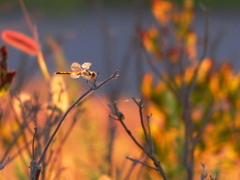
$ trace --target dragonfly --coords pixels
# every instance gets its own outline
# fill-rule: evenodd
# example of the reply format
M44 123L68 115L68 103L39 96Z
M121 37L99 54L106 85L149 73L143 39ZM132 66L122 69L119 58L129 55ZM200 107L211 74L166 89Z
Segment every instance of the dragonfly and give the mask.
M93 63L87 62L83 63L82 65L76 62L74 62L73 64L72 62L71 68L72 72L55 72L54 74L70 75L72 77L70 78L76 79L80 77L82 77L88 81L94 81L96 79L97 75L97 73L93 71L89 70L89 69L92 64Z

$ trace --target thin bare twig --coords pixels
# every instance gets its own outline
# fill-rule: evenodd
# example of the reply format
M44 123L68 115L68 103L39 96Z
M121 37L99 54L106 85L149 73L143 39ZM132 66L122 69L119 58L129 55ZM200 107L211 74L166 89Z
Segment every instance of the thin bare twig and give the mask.
M96 79L93 83L93 85L81 96L72 104L64 114L60 120L56 128L51 136L47 142L43 151L37 163L33 158L30 164L30 179L33 180L38 180L39 176L41 172L41 168L40 164L42 163L48 149L52 141L59 129L61 125L70 111L84 98L88 95L94 91L98 89L105 84L111 80L119 77L118 71L117 70L114 74L105 80L99 83L97 83Z
M212 107L211 111L210 109L204 120L200 128L200 129L197 134L193 139L193 142L195 146L199 141L199 140L205 129L211 118L215 112L219 111L219 110L221 107L220 106L214 109ZM214 104L212 103L211 103L212 105L210 107Z
M151 113L148 117L147 115L147 120L148 124L147 124L149 135L149 139L150 143L149 141L150 145L149 143L150 151L152 154L155 154L154 145L151 132L150 121L152 115Z
M20 136L23 130L21 126L20 128L14 135L14 136L11 141L8 145L2 158L0 161L0 163L2 163L12 149L13 145L15 144L17 140Z
M124 118L124 116L122 112L120 112L117 106L117 103L114 103L112 109L111 107L112 113L118 118L115 118L110 115L108 116L111 118L115 120L118 120L120 122L124 129L134 142L143 152L147 152L144 148L136 139L132 134L131 132L126 125L123 120Z
M116 102L111 106L110 104L109 106L112 111L113 115L117 116L116 117L116 118L110 115L108 116L120 122L126 132L138 147L151 159L156 167L156 168L162 176L164 180L166 180L168 179L160 163L160 162L155 156L151 151L151 153L146 150L137 140L133 135L126 125L123 120L124 118L124 114L118 110L117 104Z
M128 180L132 173L134 169L138 163L133 161L133 162L130 168L129 167L129 171L128 171L123 179L126 180ZM141 162L145 162L147 157L147 155L146 157L143 151L141 155L139 158L140 159L144 159L142 160L141 161ZM145 166L141 166L140 171L142 167L143 167ZM141 178L137 178L135 179L139 179Z
M19 0L19 3L25 18L27 25L31 32L32 31L33 33L34 29L34 24L33 24L31 19L29 15L25 5L23 1L24 0Z
M182 88L182 93L181 91L182 96L180 100L180 102L183 108L183 117L185 129L183 152L183 160L187 173L188 178L189 180L193 178L194 157L194 152L196 145L198 141L194 137L194 126L193 122L191 118L191 112L192 106L190 101L192 93L196 85L199 71L201 64L206 56L207 56L208 40L208 10L205 10L205 14L206 14L205 18L205 22L203 52L199 62L190 80L190 82L188 86ZM199 134L199 136L200 136L205 128L207 123L211 117L212 114L210 113L205 120L202 126L203 127Z
M32 158L35 159L35 157L34 144L35 140L38 128L39 127L34 127L34 131L35 129L32 142Z
M179 96L177 92L178 92L179 88L176 82L175 78L171 78L172 85L169 80L170 79L166 79L163 74L159 71L153 63L148 53L144 47L142 49L144 54L146 58L146 60L148 64L152 70L160 80L162 80L167 86L175 96L179 98ZM171 75L170 73L169 75Z
M155 170L158 170L158 168L152 166L147 164L147 163L140 161L136 159L131 158L127 156L126 157L126 158L134 162L134 163L138 163L143 164L143 165Z
M10 159L10 155L1 166L1 163L0 166L0 170L2 170L6 165L9 161Z
M210 175L211 180L218 180L218 172L216 172L215 175L215 177L213 177Z
M146 141L150 147L150 143L148 138L148 134L145 127L143 119L143 101L141 98L140 101L137 101L134 97L132 98L133 100L137 105L139 109L139 113L141 125L143 130Z
M30 142L25 143L25 145L19 149L18 150L15 154L12 155L10 161L12 161L21 154L22 154L22 153L32 142L32 140L28 141Z
M15 147L16 145L17 149L18 155L17 155L23 165L24 169L23 170L28 177L29 180L29 172L28 163L29 163L27 159L25 157L23 153L21 145L20 145L21 143L17 141ZM12 155L11 158L10 162L14 160Z
M61 138L60 144L55 152L56 155L52 158L48 158L49 160L48 164L50 164L49 162L51 161L51 166L49 170L47 171L52 172L53 172L54 168L58 167L57 168L59 169L60 168L57 160L59 159L59 156L58 156L62 150L67 139L75 126L74 125L76 124L78 117L78 115L82 112L84 111L82 110L77 110L73 117L73 119L70 126L69 127L66 131L67 132L62 139ZM48 177L45 178L47 179L52 179L50 178L51 174L49 172ZM51 155L53 155L52 153Z
M111 176L112 174L112 166L113 168L112 163L113 163L112 160L112 156L114 148L114 144L116 133L116 126L115 122L112 121L111 118L108 118L108 131L107 129L108 136L108 138L109 136L107 145L108 149L107 152L105 156L106 162L108 163L108 167L109 167L107 171L107 174Z
M118 76L118 72L117 70L114 74L102 82L98 84L96 84L96 80L94 83L87 91L74 102L64 114L58 124L55 130L50 138L47 143L42 154L41 155L39 160L38 163L39 165L42 162L43 158L45 155L48 148L61 125L68 114L73 108L74 107L85 97L94 91L99 88L103 85L107 83L109 81L118 77L119 75Z
M200 180L204 180L207 176L207 174L205 164L201 163L200 163L203 168L203 172L200 178Z
M204 7L205 8L202 8L205 13L205 25L204 34L203 51L201 58L200 56L200 61L190 81L189 88L189 92L188 92L190 95L195 87L196 82L198 74L202 61L206 58L207 54L209 34L209 29L208 31L209 23L209 12L208 8Z

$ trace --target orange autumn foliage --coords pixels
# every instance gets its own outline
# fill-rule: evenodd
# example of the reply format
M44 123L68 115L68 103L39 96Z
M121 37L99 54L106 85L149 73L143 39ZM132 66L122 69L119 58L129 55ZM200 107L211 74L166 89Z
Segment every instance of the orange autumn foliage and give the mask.
M204 118L211 107L221 107L212 117L203 134L202 138L196 148L194 153L195 165L195 172L194 179L198 179L202 171L199 162L204 163L208 167L209 171L213 171L218 168L221 172L221 177L238 177L238 171L236 167L240 164L239 155L239 141L240 137L236 130L239 131L240 127L239 115L240 81L239 74L234 74L232 66L227 63L223 63L220 67L216 68L213 60L209 58L205 58L200 65L195 87L195 88L191 96L191 101L192 105L190 118L194 124L194 134L196 135L200 128ZM142 88L143 94L147 101L148 106L147 112L152 112L160 111L156 114L161 114L161 120L159 119L157 124L153 118L154 123L152 129L154 130L152 134L156 142L156 148L163 165L166 165L165 170L169 175L169 178L174 179L180 175L184 176L181 159L182 155L181 148L183 144L184 130L181 112L181 107L167 86L163 86L164 81L159 81L157 85L153 85L154 77L150 74L146 74L143 80ZM196 66L189 66L183 74L178 74L174 77L179 86L182 84L182 79L184 79L187 86L190 82L191 78L196 70ZM174 170L180 171L182 173L176 175ZM174 162L174 165L169 166L169 162ZM214 101L213 105L208 103ZM159 124L160 121L164 123Z
M162 25L166 25L169 21L171 17L171 13L172 7L173 7L171 2L164 0L153 0L152 3L152 11L155 17Z
M156 28L153 28L149 29L149 30L142 33L142 42L144 46L147 50L150 53L155 55L159 58L163 57L162 56L162 53L160 47L159 36L158 30Z

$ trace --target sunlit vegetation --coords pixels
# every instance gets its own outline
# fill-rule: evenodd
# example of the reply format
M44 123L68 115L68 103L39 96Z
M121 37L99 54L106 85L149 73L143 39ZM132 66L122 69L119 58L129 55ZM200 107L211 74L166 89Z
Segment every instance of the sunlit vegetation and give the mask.
M34 71L23 66L16 70L9 70L8 61L13 60L5 45L1 46L0 59L0 179L29 179L33 180L42 179L98 179L102 180L121 179L175 179L179 180L206 179L240 179L240 112L240 74L234 72L233 65L227 62L220 64L208 55L209 43L209 9L204 4L200 4L202 16L205 20L205 24L202 30L203 34L198 35L192 26L195 15L195 4L193 0L185 0L180 4L165 0L151 0L151 11L156 22L154 26L144 28L136 23L134 34L134 41L132 51L144 59L139 63L144 63L150 67L150 71L137 73L141 95L137 94L134 98L122 99L121 89L124 81L124 68L111 72L104 78L102 74L92 70L90 62L73 63L70 71L60 47L54 39L50 36L46 38L46 44L39 44L37 28L31 20L22 0L19 0L22 9L29 29L32 34L31 37L15 30L7 29L1 32L1 37L7 46L12 46L35 59L38 64L37 68L41 70L42 75L31 81ZM48 47L48 53L53 53L55 60L54 65L57 73L50 75L41 47ZM106 93L100 96L93 93L104 86ZM83 77L84 81L70 80L70 76L75 79ZM32 90L38 88L37 92Z

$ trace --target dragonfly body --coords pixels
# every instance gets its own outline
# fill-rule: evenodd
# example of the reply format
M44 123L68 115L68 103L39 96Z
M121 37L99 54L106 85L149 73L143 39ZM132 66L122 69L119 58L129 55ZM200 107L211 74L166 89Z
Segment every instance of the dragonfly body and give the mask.
M72 74L74 72L56 72L53 74Z
M97 75L97 73L93 71L89 70L89 68L91 65L91 63L90 62L86 62L81 65L79 63L75 62L71 65L72 72L55 72L55 74L69 75L72 77L70 78L76 79L80 77L82 77L88 80L93 81L94 81Z

